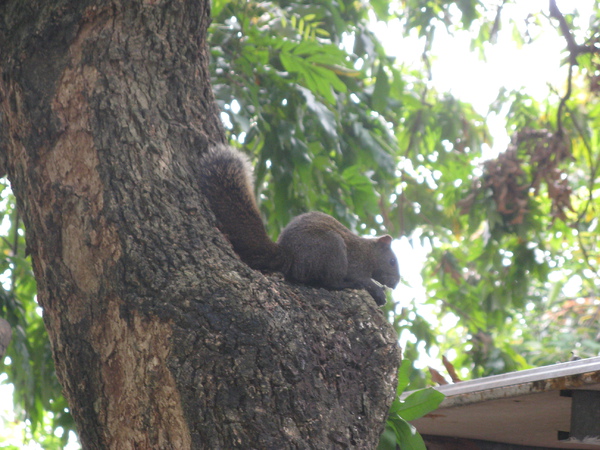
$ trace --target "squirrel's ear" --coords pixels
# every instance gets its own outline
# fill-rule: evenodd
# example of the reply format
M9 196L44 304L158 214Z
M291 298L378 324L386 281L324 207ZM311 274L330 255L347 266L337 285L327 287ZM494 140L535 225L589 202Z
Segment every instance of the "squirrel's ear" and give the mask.
M385 236L378 237L377 240L378 243L388 246L390 246L392 241L392 237L388 235L383 235Z

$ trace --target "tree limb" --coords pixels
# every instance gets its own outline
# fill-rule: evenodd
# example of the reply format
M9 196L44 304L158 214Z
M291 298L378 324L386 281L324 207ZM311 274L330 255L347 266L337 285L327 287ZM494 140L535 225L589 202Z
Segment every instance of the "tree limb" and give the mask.
M557 19L559 23L559 27L567 43L567 48L569 52L569 63L568 86L567 91L561 99L557 113L557 134L562 137L564 134L562 123L562 115L566 102L570 98L572 91L572 67L577 64L577 58L580 54L591 53L599 53L600 49L593 46L579 45L576 42L574 37L564 16L559 10L555 0L550 0L549 7L550 13L550 17Z

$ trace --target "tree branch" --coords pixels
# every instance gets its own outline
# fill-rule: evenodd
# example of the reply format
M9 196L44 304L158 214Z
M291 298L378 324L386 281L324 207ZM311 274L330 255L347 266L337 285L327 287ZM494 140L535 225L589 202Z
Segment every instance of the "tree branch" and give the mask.
M574 37L564 16L559 10L555 0L550 0L549 5L550 17L557 19L559 23L559 27L567 43L567 48L569 52L569 63L568 86L566 94L561 99L557 113L557 133L560 137L564 136L564 132L562 124L562 116L563 110L567 101L570 97L572 92L572 67L577 64L577 58L580 54L591 53L599 53L600 49L593 46L579 45L576 42Z

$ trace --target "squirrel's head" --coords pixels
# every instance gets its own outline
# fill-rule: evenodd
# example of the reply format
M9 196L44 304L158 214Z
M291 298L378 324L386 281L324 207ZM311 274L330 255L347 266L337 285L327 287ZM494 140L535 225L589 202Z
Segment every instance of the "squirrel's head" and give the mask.
M393 289L396 287L400 279L398 260L391 248L392 237L388 235L385 235L374 239L374 256L372 278L380 283L385 285Z

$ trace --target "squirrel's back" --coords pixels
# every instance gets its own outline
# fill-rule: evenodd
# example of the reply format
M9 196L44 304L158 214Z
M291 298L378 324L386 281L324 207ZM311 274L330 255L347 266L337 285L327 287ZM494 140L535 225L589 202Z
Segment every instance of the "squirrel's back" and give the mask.
M295 217L282 232L278 240L281 251L290 256L289 264L284 273L287 280L316 285L334 289L355 288L366 289L373 297L379 305L385 304L385 295L382 289L373 283L372 279L393 288L398 284L400 278L396 257L391 248L391 237L387 235L375 238L363 238L356 235L334 218L321 212L312 211Z

